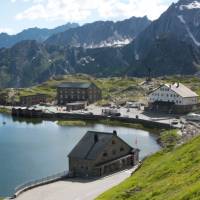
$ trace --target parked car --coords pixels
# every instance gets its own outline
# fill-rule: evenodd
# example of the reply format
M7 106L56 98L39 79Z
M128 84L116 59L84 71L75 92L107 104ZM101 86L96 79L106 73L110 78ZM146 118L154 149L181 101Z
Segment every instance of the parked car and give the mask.
M117 111L119 110L113 109L102 109L102 114L106 116L121 116L120 112Z
M178 120L174 120L170 123L174 125L175 125L179 123L179 121Z

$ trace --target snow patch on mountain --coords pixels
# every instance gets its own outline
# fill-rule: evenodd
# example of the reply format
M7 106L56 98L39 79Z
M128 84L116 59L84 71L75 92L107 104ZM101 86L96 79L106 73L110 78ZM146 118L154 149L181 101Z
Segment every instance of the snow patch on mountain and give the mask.
M102 42L98 44L84 45L84 48L97 48L112 47L121 47L126 45L132 42L133 40L134 39L127 38L125 39L120 40L102 41Z
M139 54L135 51L135 60L138 60L136 61L140 60L140 58Z
M196 1L195 1L191 3L186 5L180 5L179 9L180 7L180 10L188 9L192 10L190 9L200 9L200 2Z
M88 56L80 58L80 61L79 59L78 64L82 64L80 65L84 66L90 63L95 61L95 58L89 57L91 56Z
M200 42L196 40L196 39L190 30L190 28L188 27L186 22L183 16L182 15L178 15L178 17L181 23L184 24L184 25L189 36L195 44L195 45L199 47L200 46Z

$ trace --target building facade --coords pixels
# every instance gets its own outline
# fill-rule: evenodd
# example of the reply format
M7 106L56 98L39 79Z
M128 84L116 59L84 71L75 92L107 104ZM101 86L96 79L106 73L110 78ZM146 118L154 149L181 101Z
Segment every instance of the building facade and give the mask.
M198 109L199 105L198 100L198 95L194 92L182 84L180 83L175 83L173 84L165 84L154 90L150 93L148 97L149 109L156 111L164 111L174 113L181 113L193 111L193 110Z
M64 83L58 86L57 91L57 101L58 105L65 105L68 103L76 102L85 101L89 103L93 103L101 99L101 90L93 83L83 83L75 82L67 82L69 83Z
M7 103L6 98L7 100L6 96L0 96L0 105L6 105Z
M116 132L110 133L98 132L88 131L86 134L75 147L68 156L69 158L69 171L72 176L83 177L97 177L104 176L117 171L131 167L137 164L139 160L139 149L134 149L119 137L118 137Z
M22 96L20 98L20 106L29 106L36 105L42 103L47 103L47 99L48 99L47 95L43 94L34 94L36 95L32 95Z
M87 103L85 102L76 102L72 103L67 103L66 106L66 110L69 111L77 110L81 110L85 109Z

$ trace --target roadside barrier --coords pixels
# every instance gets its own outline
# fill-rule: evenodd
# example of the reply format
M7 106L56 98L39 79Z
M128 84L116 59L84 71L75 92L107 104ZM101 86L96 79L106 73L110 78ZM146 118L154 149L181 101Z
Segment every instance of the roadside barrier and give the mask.
M15 188L15 194L9 199L13 199L20 195L22 193L33 188L47 184L52 183L56 181L61 180L68 177L68 171L66 171L56 174L43 178L37 180L33 180L25 183Z

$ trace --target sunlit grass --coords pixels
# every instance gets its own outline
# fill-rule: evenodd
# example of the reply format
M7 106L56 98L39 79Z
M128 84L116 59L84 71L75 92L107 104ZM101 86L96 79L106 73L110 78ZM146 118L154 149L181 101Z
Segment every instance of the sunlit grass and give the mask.
M142 166L135 174L119 185L106 192L96 199L98 200L164 200L200 200L200 180L199 182L200 173L199 168L200 170L200 137L197 137L190 142L170 151L161 151L150 157L145 160Z

